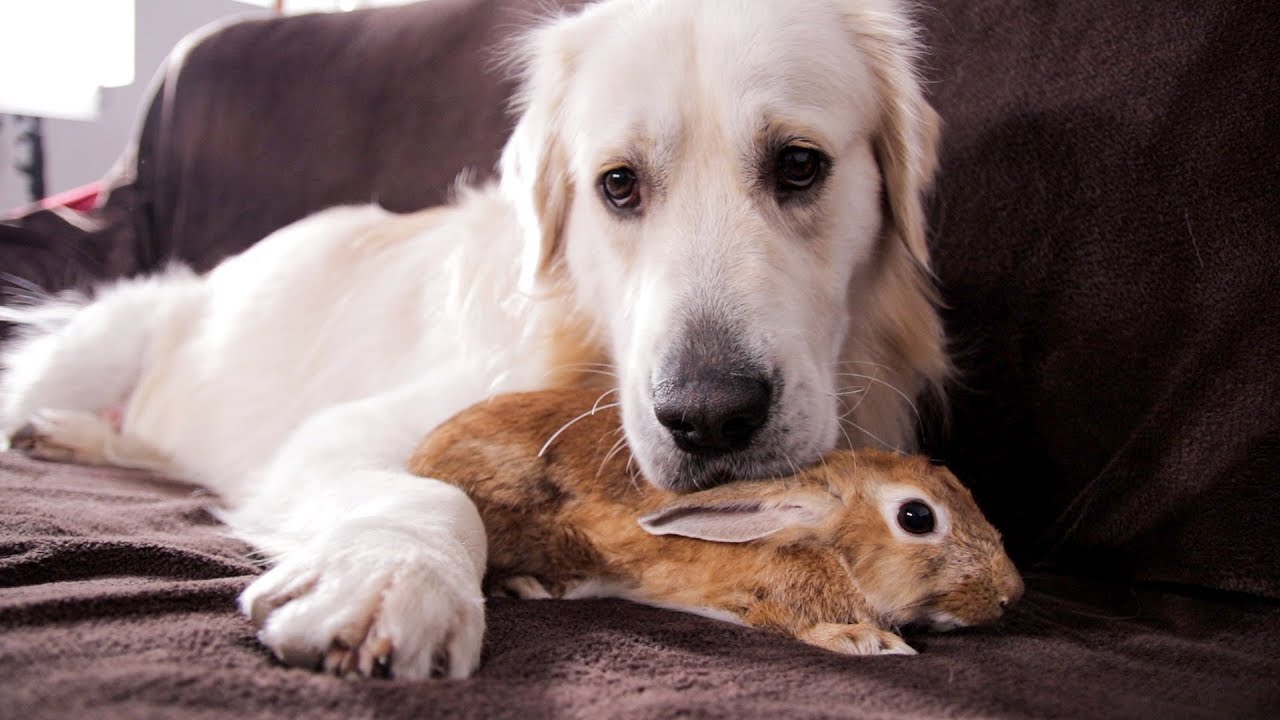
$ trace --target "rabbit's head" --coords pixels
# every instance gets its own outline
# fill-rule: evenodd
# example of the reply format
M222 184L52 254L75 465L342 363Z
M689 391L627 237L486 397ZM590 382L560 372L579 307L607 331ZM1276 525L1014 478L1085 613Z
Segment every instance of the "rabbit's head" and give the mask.
M1004 550L999 532L986 520L967 488L946 468L932 464L925 458L866 452L840 454L828 460L828 481L832 490L840 496L844 508L834 529L833 541L850 563L855 579L871 605L890 624L923 623L942 630L994 621L1024 592L1021 577Z
M641 519L641 525L652 534L671 534L722 542L758 541L773 544L820 544L837 552L851 575L852 585L883 625L922 624L941 630L992 622L1022 595L1023 585L1019 573L1004 551L999 533L988 523L967 489L946 468L934 465L924 458L864 450L831 452L820 465L789 479L732 484L684 496Z

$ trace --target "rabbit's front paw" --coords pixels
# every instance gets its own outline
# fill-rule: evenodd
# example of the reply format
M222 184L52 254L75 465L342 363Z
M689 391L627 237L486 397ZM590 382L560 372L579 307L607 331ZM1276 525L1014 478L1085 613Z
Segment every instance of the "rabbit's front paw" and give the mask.
M517 598L525 600L538 599L549 599L554 597L538 578L528 575L518 575L504 579L495 590L499 590Z
M877 655L886 654L913 655L918 653L897 635L868 623L849 624L819 623L800 633L798 637L804 642L838 653L853 655Z

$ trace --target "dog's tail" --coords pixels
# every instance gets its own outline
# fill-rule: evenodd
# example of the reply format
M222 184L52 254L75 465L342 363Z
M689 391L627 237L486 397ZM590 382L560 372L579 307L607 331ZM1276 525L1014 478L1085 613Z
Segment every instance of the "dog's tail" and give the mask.
M13 324L26 329L27 334L42 332L50 332L66 325L87 302L83 295L69 293L60 295L43 297L29 304L10 306L0 305L0 322Z
M81 294L29 299L22 305L0 306L0 321L18 325L16 332L0 351L0 443L43 411L67 411L105 414L122 407L138 382L147 352L161 325L183 297L199 290L195 275L187 268L175 266L162 274L124 281L98 290L91 299Z

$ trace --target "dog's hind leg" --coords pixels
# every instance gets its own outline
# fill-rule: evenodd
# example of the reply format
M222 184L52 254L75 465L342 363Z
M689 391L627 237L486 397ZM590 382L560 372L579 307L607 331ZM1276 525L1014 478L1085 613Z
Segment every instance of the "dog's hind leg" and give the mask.
M137 386L155 337L191 305L186 301L199 295L200 281L188 271L177 269L158 276L121 282L100 292L91 303L56 301L28 308L0 307L0 319L22 325L18 338L6 347L0 361L0 439L9 438L12 447L42 458L156 469L160 456L140 441L121 434L117 415Z
M36 413L9 437L10 447L31 457L50 461L97 465L105 465L163 472L171 469L172 465L167 457L134 436L122 433L109 417L85 411L65 410L43 410Z

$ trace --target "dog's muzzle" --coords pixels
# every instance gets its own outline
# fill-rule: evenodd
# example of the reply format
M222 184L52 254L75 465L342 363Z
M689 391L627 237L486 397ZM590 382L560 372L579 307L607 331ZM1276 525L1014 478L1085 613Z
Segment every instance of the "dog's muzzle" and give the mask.
M730 331L704 323L698 332L690 332L663 364L655 378L651 389L655 416L680 450L691 455L708 458L739 452L749 447L757 433L769 420L775 397L774 383L762 364L752 358L734 339Z

